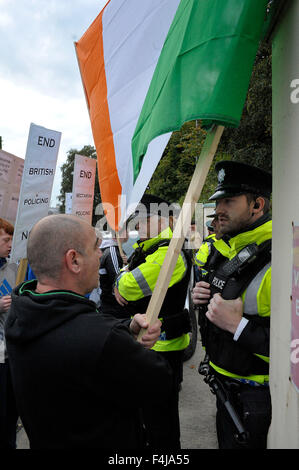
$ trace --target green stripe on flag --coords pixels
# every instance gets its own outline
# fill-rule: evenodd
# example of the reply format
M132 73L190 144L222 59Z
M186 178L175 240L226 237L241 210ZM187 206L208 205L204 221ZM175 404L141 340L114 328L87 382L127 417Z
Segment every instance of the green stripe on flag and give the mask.
M240 121L255 57L262 31L268 0L181 0L181 1L165 42L144 103L132 141L132 151L135 182L138 175L149 144L155 137L180 128L184 122L195 119L202 119L204 127L208 127L213 123L237 128Z

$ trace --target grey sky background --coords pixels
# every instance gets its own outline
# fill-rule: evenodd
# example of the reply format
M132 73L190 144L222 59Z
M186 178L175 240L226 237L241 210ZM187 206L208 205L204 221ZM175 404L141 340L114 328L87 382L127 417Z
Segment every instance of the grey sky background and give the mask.
M61 178L60 166L65 162L67 151L73 148L81 149L85 145L94 145L82 84L73 43L79 39L100 12L108 0L0 0L0 134L3 140L3 150L25 159L29 128L31 123L62 132L62 136L51 201L52 205L56 205L56 198L59 194Z

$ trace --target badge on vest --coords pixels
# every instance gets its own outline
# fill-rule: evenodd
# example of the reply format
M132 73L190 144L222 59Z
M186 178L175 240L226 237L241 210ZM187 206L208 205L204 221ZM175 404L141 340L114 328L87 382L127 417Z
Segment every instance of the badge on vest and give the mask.
M221 291L222 291L226 283L226 281L222 279L218 278L215 276L212 281L212 285L214 286Z

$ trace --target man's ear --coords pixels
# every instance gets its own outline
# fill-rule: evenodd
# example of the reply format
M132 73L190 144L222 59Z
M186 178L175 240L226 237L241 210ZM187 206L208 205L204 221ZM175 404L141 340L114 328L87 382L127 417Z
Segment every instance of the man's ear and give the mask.
M80 259L81 255L75 250L74 249L70 249L66 252L65 256L65 260L66 266L68 270L75 274L79 273L81 269L81 264Z
M264 208L265 204L265 202L264 198L260 197L258 197L254 203L252 210L253 215L257 213L263 213Z

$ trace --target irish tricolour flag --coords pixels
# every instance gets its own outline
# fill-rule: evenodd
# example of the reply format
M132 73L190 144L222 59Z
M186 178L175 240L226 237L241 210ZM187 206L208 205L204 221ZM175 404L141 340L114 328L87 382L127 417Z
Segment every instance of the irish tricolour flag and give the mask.
M77 55L87 102L98 160L98 168L101 196L106 209L108 222L112 228L118 229L133 211L140 200L163 153L172 131L179 129L185 121L200 119L207 128L215 123L227 126L238 126L245 100L253 64L261 34L268 0L110 0L76 45Z

